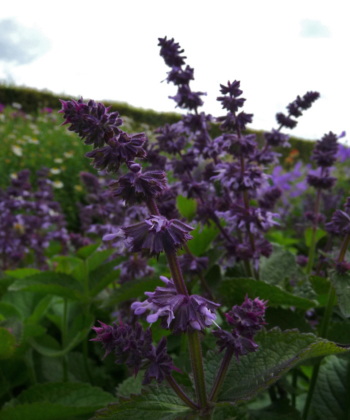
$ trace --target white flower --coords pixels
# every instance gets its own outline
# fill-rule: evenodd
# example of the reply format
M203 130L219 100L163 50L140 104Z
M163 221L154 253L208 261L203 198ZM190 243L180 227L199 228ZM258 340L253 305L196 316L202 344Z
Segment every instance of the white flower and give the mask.
M72 152L65 152L64 155L65 158L69 158L73 157L74 153Z
M63 159L59 158L55 158L54 161L54 162L59 164L63 162Z
M17 109L21 109L22 107L22 105L18 103L14 102L13 101L12 106L13 108Z
M0 121L5 121L5 115L4 114L0 114Z
M59 188L57 189L63 188L64 184L60 181L54 181L52 184L54 188Z
M22 151L21 147L14 145L12 146L11 147L12 151L15 155L20 156L22 156Z
M60 173L62 171L58 168L51 168L50 170L51 174L54 174L55 175Z
M10 175L11 179L17 179L18 178L17 173L13 173Z
M26 141L28 141L28 143L33 144L37 144L35 145L39 144L39 140L38 140L34 138L30 138Z

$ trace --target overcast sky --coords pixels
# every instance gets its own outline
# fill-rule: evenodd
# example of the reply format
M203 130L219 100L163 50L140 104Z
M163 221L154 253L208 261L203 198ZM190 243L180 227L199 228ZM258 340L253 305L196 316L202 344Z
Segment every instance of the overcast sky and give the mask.
M338 134L345 130L350 134L349 31L348 16L349 1L320 1L210 0L144 0L62 1L15 0L1 2L0 21L0 78L14 83L97 100L109 99L159 111L174 111L175 103L167 97L176 93L176 87L162 83L168 70L159 54L158 37L174 38L185 50L188 64L195 69L195 80L191 85L192 89L207 92L203 110L215 116L223 115L216 98L219 94L219 84L239 79L246 100L244 111L254 114L252 128L268 130L276 126L274 113L284 111L288 103L309 90L320 91L321 97L311 109L305 112L293 134L304 138L317 139L330 130Z

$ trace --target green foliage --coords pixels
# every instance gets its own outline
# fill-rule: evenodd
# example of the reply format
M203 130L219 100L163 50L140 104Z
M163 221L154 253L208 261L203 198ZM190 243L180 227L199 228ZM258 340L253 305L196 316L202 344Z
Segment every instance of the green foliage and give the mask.
M304 233L305 238L305 242L308 247L312 246L311 245L312 238L313 232L313 228L311 227L307 229L306 229ZM321 239L327 235L327 232L319 228L318 227L316 234L316 243Z
M316 415L318 420L337 420L349 418L350 410L350 406L349 357L338 357L333 355L324 359L323 363L321 365L312 404L312 410Z
M103 419L110 420L124 420L132 418L134 420L179 420L188 416L191 412L189 408L175 395L170 387L164 386L151 386L146 390L142 390L141 395L133 395L129 398L120 398L118 403L109 405L108 408L103 409L95 413L95 417L91 420Z
M297 330L293 330L282 332L278 329L274 329L267 332L263 331L258 334L255 341L259 344L259 348L256 353L251 353L241 358L239 364L235 359L231 362L229 370L219 395L218 401L228 401L236 403L250 398L272 384L291 368L305 359L320 356L345 352L346 350L326 340L320 339L312 334L301 334ZM206 356L205 367L207 386L210 389L223 358L223 354L217 354L213 351L209 351Z
M199 224L191 233L193 239L187 243L190 250L196 257L200 256L206 252L211 245L216 236L218 235L219 231L217 227L213 225L207 226L208 225L202 226Z
M177 207L181 215L187 219L189 221L191 221L194 217L196 213L197 207L197 201L194 199L184 197L180 195L178 195L176 199Z
M330 279L332 284L335 289L338 303L340 309L344 316L350 316L350 273L348 272L344 274L337 273L334 269L330 273Z
M14 353L16 341L14 335L8 330L4 328L0 327L0 360L3 359L8 359Z
M303 309L308 309L317 306L317 302L301 297L285 291L279 286L248 278L234 278L232 279L227 279L222 282L220 289L224 303L229 306L233 306L235 304L241 304L244 300L246 293L252 300L256 297L260 297L260 299L268 300L269 306L284 305L292 306Z
M114 397L98 388L86 384L76 383L52 383L48 384L36 385L24 391L16 398L10 401L3 409L0 413L1 420L36 420L40 419L51 420L65 420L77 416L91 416L95 411L109 403L114 402Z

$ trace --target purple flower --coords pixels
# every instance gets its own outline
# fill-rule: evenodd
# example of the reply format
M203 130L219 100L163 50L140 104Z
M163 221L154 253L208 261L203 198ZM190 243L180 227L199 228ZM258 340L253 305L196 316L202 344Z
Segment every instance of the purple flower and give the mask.
M67 124L71 124L68 130L76 132L83 140L85 144L93 144L95 148L101 147L112 137L120 133L119 126L122 125L122 120L119 116L118 112L109 113L109 108L107 108L101 103L96 104L92 99L88 103L84 103L82 98L77 101L77 102L73 100L69 101L60 100L62 104L62 110L58 113L63 113L65 120L62 125Z
M316 189L322 189L327 190L332 189L336 182L337 178L333 177L330 176L330 172L328 168L321 171L322 172L316 171L312 172L307 175L307 182L308 184Z
M233 155L238 156L242 155L246 157L254 154L257 144L255 140L257 136L254 134L244 135L240 137L238 135L225 133L221 136L215 139L214 142L218 143L219 148L224 152L228 152Z
M301 267L305 267L307 265L308 261L308 257L303 255L298 255L296 258L297 265L298 263Z
M166 337L162 337L157 346L158 347L151 346L151 348L147 354L147 359L150 361L146 364L147 368L144 376L143 385L151 383L152 378L156 379L158 383L162 383L166 376L170 375L173 368L172 358L167 353L167 341Z
M297 125L297 121L294 120L282 113L277 113L276 115L276 119L278 123L282 126L292 129Z
M311 159L314 160L319 167L328 168L332 166L335 162L337 158L338 148L338 137L331 132L324 135L321 140L317 141Z
M160 127L154 131L157 135L156 138L158 142L160 149L168 153L172 154L176 154L180 152L185 148L186 144L186 137L179 135L179 128L177 123L170 125L166 123L164 127Z
M175 67L175 65L169 73L168 71L167 82L171 82L175 84L176 85L188 85L190 81L190 80L194 80L194 69L188 66L187 65L184 71L181 67Z
M268 144L273 147L290 147L290 146L289 142L288 144L289 136L284 134L277 130L272 129L272 131L270 132L266 132L264 133L264 137L267 143Z
M350 264L344 261L342 262L336 262L335 267L335 269L338 273L343 274L347 273L350 269Z
M350 216L346 213L340 210L336 210L334 213L330 223L331 223L334 229L338 232L343 235L346 235L350 234Z
M198 108L198 107L203 105L203 100L199 97L207 94L206 93L200 92L192 92L188 85L181 85L178 89L178 90L177 94L173 97L170 96L169 98L174 100L180 108L186 108L190 110L193 110Z
M141 315L148 310L152 312L147 318L148 323L154 323L160 318L162 319L161 326L173 330L174 334L196 330L203 330L211 325L216 318L215 311L219 305L197 295L192 295L188 297L177 292L173 281L161 276L161 280L165 283L165 287L157 287L155 292L146 292L148 299L143 302L135 302L130 306L136 315Z
M159 43L157 45L161 47L160 54L163 58L166 64L170 67L178 67L182 66L185 62L184 60L186 57L179 55L184 52L178 43L175 43L173 38L168 40L166 36L165 38L158 38Z
M227 86L220 84L221 89L220 90L221 93L225 95L229 94L229 95L234 97L238 97L243 93L241 89L240 91L240 81L235 80L235 81L231 83L232 82L228 81Z
M233 351L238 361L240 356L245 355L250 352L254 352L258 349L258 345L254 341L254 337L261 329L265 322L264 317L267 303L258 298L250 299L246 295L245 302L240 306L235 306L225 315L229 324L235 327L230 333L223 330L213 331L213 335L218 338L217 344L220 346L220 352L227 348Z
M296 102L298 106L304 110L309 109L312 105L312 103L316 101L320 96L321 95L317 92L309 91L301 98L298 96L295 102Z
M262 195L259 197L258 202L261 208L268 210L269 210L273 209L276 203L282 195L282 191L280 188L276 187L271 187L264 191Z
M196 257L193 255L187 254L183 254L179 259L179 261L180 267L183 273L187 273L191 275L199 274L203 271L205 271L208 267L209 260L208 257Z
M188 240L192 239L192 237L189 233L193 228L180 221L175 219L168 221L165 217L154 215L139 223L121 228L124 233L126 238L130 238L131 252L142 252L150 256L159 255L160 252L172 253L183 246Z
M117 268L121 270L120 272L119 281L122 284L137 278L137 279L147 277L154 273L154 269L147 265L147 260L139 257L135 258L135 256L131 256L128 260L121 263Z
M109 186L114 192L114 196L118 197L119 195L128 204L140 203L156 197L166 188L167 184L166 174L162 171L152 171L144 173L141 172L141 166L132 162L127 164L132 171L120 177L118 181L112 182Z
M93 164L94 168L101 170L105 169L109 172L116 172L122 163L134 160L135 157L144 158L146 153L142 146L146 140L146 137L144 133L140 133L135 135L130 136L126 133L122 132L120 134L110 139L107 146L101 149L96 149L90 152L86 153L86 157L93 159Z

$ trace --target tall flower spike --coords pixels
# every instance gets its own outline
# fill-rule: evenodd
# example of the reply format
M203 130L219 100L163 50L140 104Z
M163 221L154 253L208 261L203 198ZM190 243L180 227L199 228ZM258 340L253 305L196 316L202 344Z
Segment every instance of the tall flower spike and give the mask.
M175 219L168 221L165 217L154 215L139 223L121 228L125 234L126 238L130 238L131 252L142 252L151 256L159 255L160 252L172 253L183 246L188 240L192 239L192 236L188 233L194 229L186 224Z

